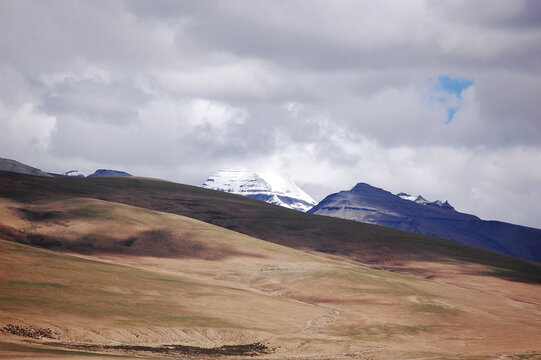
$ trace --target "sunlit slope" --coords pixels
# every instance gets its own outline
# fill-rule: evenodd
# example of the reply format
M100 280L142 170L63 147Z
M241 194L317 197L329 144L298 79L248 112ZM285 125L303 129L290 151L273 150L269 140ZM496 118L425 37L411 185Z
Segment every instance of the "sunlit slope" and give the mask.
M31 323L35 327L52 327L63 341L98 342L110 339L124 343L156 343L185 342L209 345L224 343L246 343L273 333L283 333L290 329L301 329L309 319L324 313L313 305L282 297L274 297L260 291L250 291L241 283L235 285L221 279L240 261L256 273L271 268L276 261L301 264L308 263L315 269L322 263L311 256L185 217L91 199L71 199L60 202L44 200L32 205L3 201L0 210L4 228L10 226L10 240L24 242L57 250L104 256L102 260L78 257L1 240L0 245L0 318L3 323ZM48 214L45 210L53 208L55 212L37 219L38 214ZM217 334L205 334L212 328ZM132 266L119 266L124 261Z
M21 201L33 201L40 199L77 196L101 199L187 216L269 241L299 249L315 251L345 257L375 267L380 267L427 276L442 276L442 270L432 264L458 265L452 270L476 274L488 274L514 280L541 283L541 264L534 263L431 237L353 221L301 213L240 196L160 180L139 178L49 178L28 176L14 173L0 172L0 196ZM482 263L482 268L469 266Z
M537 285L516 283L505 291L512 292L512 301L498 290L490 292L467 289L420 278L333 261L247 236L186 217L93 199L48 197L28 203L2 199L0 208L2 224L11 241L0 240L0 326L9 323L52 329L57 340L63 343L147 345L176 344L207 346L264 342L276 350L264 358L306 357L405 358L460 356L486 358L502 353L514 354L540 350L536 340L541 330L539 319L539 292L528 295ZM13 240L46 247L50 250L27 246ZM2 341L15 341L13 337L1 336Z

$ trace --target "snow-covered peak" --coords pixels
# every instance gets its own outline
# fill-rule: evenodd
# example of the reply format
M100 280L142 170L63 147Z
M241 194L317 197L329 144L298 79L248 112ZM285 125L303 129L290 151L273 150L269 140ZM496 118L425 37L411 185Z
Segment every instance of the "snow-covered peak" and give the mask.
M222 169L211 175L202 186L207 188L247 196L278 205L302 211L307 211L317 203L290 179L285 178L277 174L268 172L262 173L257 173L244 170L228 169Z
M282 177L275 173L266 172L257 174L270 186L272 192L278 195L283 195L305 201L308 203L315 205L316 201L312 198L299 187L293 180Z
M396 195L405 200L409 200L415 202L417 198L417 197L411 195L403 192Z
M412 201L418 204L425 205L435 205L444 208L454 210L454 209L447 201L443 202L439 200L432 201L426 200L423 196L419 195L416 197L406 193L402 192L397 194L396 195L402 199Z
M270 185L266 183L255 173L244 170L226 169L222 169L211 175L202 186L216 190L238 194L245 193L267 191L271 191Z
M78 170L71 170L64 173L63 176L76 177L85 177L85 175Z
M424 196L418 195L416 199L413 201L420 204L424 204L429 203L431 202L427 200L423 197Z

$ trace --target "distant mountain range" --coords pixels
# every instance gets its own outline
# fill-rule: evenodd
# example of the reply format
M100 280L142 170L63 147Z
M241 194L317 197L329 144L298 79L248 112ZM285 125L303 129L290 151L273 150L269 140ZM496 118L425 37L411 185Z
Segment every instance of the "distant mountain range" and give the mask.
M201 187L246 196L273 204L296 210L305 212L315 206L317 202L307 194L291 180L284 178L279 175L272 173L258 173L242 170L221 169L209 177Z
M41 170L19 162L14 160L4 158L0 158L0 171L7 171L30 175L42 176L69 177L85 177L85 175L78 170L71 170L61 174L53 173L49 172L45 172ZM96 177L119 176L134 176L124 171L105 169L98 169L92 174L87 177Z
M329 195L318 204L291 180L272 173L257 173L241 170L222 169L210 176L201 187L245 196L295 210L311 213L375 224L401 230L433 236L541 263L541 230L497 221L485 221L473 215L458 212L446 201L429 201L421 196L414 196L404 193L394 194L365 183L359 183L353 189ZM73 177L85 177L77 170L70 170L63 174L46 173L38 169L13 160L0 158L0 170L40 176ZM126 172L117 170L99 169L87 177L132 176Z
M384 190L365 183L358 183L353 189L329 195L308 212L314 214L330 216L376 224L402 230L429 235L470 245L525 259L541 262L541 230L497 221L485 221L473 215L458 212L447 202L436 201L430 202L421 197L413 197L404 193L396 195Z
M109 169L98 169L93 173L87 176L88 177L103 177L124 176L134 176L124 171L113 170ZM58 177L85 177L85 175L78 170L71 170L62 174L58 174L50 173L48 174Z

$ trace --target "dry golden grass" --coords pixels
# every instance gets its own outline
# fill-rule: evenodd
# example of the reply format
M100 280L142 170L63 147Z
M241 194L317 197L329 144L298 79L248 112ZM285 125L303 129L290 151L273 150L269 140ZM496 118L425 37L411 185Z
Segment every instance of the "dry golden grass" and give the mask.
M0 327L9 323L53 330L55 340L42 339L39 343L58 342L65 344L117 344L154 346L173 344L213 347L228 344L264 343L275 350L263 358L443 359L448 358L479 359L536 358L541 351L541 287L534 284L515 282L483 274L483 265L477 265L482 276L456 270L463 265L427 261L403 263L413 273L427 268L439 274L437 280L369 268L345 262L339 257L331 259L260 240L186 217L100 200L80 198L50 198L28 203L0 198L0 224L3 228L4 240L0 240ZM1 334L0 339L0 357L70 358L75 354L56 348L32 348L13 335Z

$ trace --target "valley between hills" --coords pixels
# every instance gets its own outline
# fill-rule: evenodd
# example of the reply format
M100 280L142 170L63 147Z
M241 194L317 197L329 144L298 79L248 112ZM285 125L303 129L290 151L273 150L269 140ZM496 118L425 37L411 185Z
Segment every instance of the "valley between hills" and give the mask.
M515 258L445 240L364 223L298 212L244 197L155 179L135 178L48 178L0 171L0 358L44 359L71 358L98 359L112 357L185 358L344 359L541 359L541 264Z

